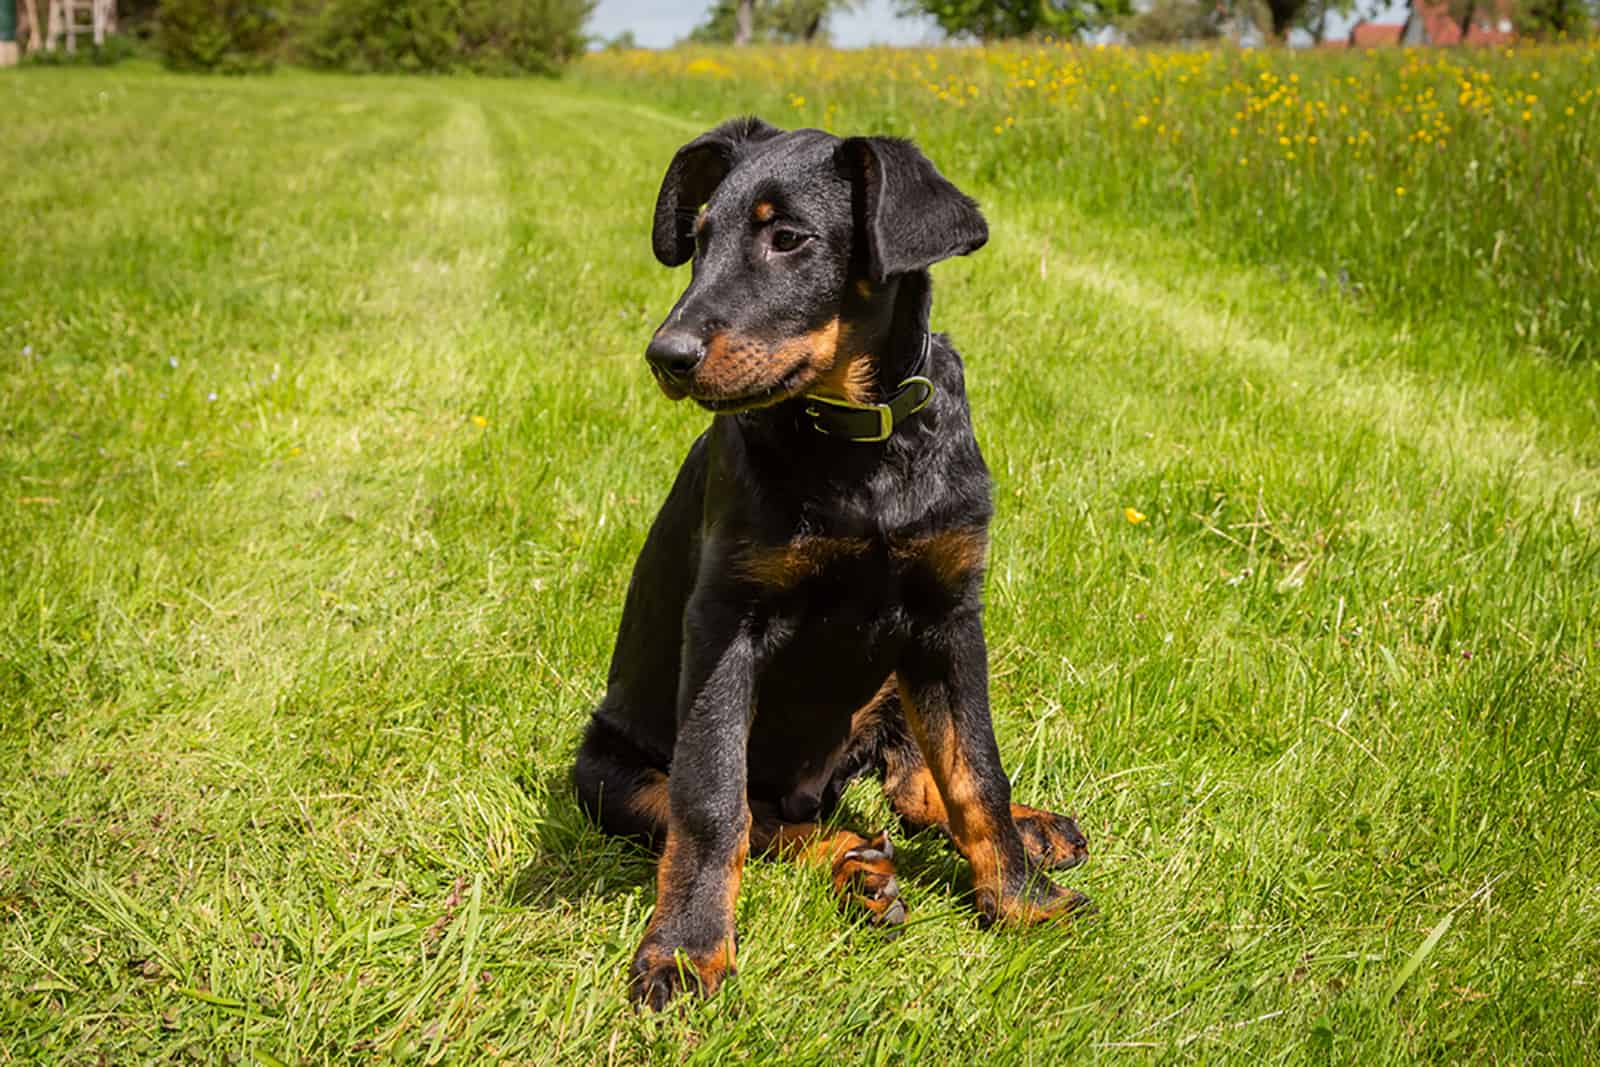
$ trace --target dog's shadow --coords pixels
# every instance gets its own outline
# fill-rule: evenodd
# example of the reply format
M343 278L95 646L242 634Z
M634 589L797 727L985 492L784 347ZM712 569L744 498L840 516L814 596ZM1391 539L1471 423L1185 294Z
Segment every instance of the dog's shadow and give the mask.
M522 907L547 908L563 903L603 900L630 893L653 881L657 857L641 845L602 833L581 810L568 776L560 771L552 771L522 786L530 794L542 798L543 813L535 826L533 855L514 875L506 892L507 903Z

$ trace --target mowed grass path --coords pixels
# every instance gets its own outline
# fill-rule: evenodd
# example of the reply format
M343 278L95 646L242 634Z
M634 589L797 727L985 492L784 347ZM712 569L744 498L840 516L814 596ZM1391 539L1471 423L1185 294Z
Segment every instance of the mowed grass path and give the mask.
M413 1055L428 1061L972 1063L1106 1059L1583 1061L1600 1043L1600 533L1600 390L1592 367L1475 360L1471 335L1425 351L1387 323L1261 272L1224 271L1183 241L1088 220L1063 203L985 197L995 233L990 248L937 271L936 323L959 341L1000 503L988 591L996 729L1020 799L1078 814L1095 855L1067 878L1101 906L1093 923L1020 933L977 930L958 859L929 834L905 843L901 871L915 921L891 944L839 914L815 872L755 862L740 897L741 975L715 1000L652 1019L627 1010L623 972L654 901L651 860L588 829L564 781L581 724L599 693L633 554L704 414L662 401L642 368L642 344L685 280L649 257L647 213L671 150L722 115L677 115L561 85L306 77L224 81L120 71L25 72L0 78L9 125L0 163L10 225L0 244L0 1062L337 1061ZM890 819L874 787L853 790L845 818L864 827Z

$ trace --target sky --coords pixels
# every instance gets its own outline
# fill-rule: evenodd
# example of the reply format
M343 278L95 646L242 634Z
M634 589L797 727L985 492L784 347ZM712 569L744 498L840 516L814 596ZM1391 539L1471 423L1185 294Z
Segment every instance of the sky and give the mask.
M710 2L705 0L600 0L589 23L588 33L605 40L631 28L640 46L648 47L666 47L678 41L703 19ZM859 9L837 15L830 20L833 44L843 47L860 47L872 44L915 45L939 40L940 33L931 20L897 17L893 0L867 0Z
M702 20L711 0L600 0L589 23L588 33L603 40L631 29L640 45L653 48L671 46ZM833 43L840 47L860 47L872 44L914 45L937 42L943 36L931 19L898 16L895 0L868 0L857 9L834 16L830 21ZM1391 0L1374 21L1401 22L1407 9L1403 0ZM1340 39L1347 35L1350 19L1334 15L1328 19L1327 38Z

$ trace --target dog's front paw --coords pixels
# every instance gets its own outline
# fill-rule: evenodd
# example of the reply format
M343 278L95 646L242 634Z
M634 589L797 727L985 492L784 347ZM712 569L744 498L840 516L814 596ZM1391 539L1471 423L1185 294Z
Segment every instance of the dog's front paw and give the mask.
M1012 816L1030 862L1044 869L1064 869L1076 866L1088 858L1088 842L1072 818L1045 810L1012 804Z
M1068 918L1078 918L1094 913L1096 909L1089 897L1080 892L1059 887L1037 869L1023 884L1006 891L997 892L989 888L981 887L975 890L975 902L982 925L1022 926Z
M885 829L863 844L844 853L833 863L832 882L841 902L853 904L866 910L874 924L896 929L906 922L907 908L901 897L893 863L894 848Z
M648 936L636 952L631 967L630 998L636 1007L659 1011L681 993L709 996L717 990L725 979L735 973L733 938L731 932L711 950L696 952L682 946L668 946L662 941Z

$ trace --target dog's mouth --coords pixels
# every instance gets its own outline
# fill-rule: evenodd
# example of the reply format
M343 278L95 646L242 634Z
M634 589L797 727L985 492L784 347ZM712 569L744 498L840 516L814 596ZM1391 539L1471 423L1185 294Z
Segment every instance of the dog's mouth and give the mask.
M667 375L658 368L651 366L652 373L659 387L669 400L678 401L688 395L688 391L683 384Z
M675 379L652 367L652 372L662 393L674 402L688 397L707 411L724 414L755 410L776 405L801 394L812 384L818 374L808 361L802 360L785 370L776 380L758 384L730 393L724 389L706 388L698 381Z
M801 363L785 372L778 380L763 387L734 396L698 394L691 389L688 395L703 408L714 413L732 413L755 410L775 405L798 395L808 387L815 374L809 364Z
M841 321L836 317L814 330L773 340L725 329L709 337L700 360L679 374L650 363L662 392L672 400L690 398L703 408L716 414L750 411L772 406L803 394L818 385L838 361Z

